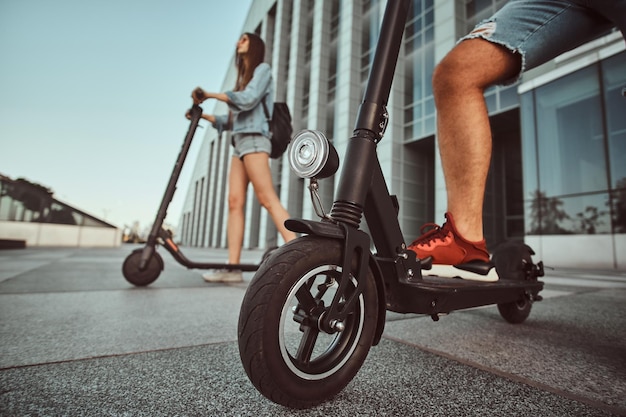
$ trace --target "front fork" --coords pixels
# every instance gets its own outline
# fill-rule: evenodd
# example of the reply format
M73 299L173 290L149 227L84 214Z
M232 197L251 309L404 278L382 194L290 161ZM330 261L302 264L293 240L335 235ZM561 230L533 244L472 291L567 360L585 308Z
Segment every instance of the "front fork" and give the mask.
M376 153L376 143L356 132L355 136L350 140L338 192L330 214L326 215L317 196L317 184L313 180L310 188L315 209L322 221L290 219L284 223L289 230L298 233L343 240L342 269L341 281L331 304L320 320L320 328L327 332L334 332L338 323L342 324L364 290L368 269L372 269L379 293L379 305L384 311L386 302L385 275L394 280L407 281L421 278L421 267L413 251L408 251L404 243L397 218L397 205L389 194ZM358 228L364 216L367 220L368 226L371 236ZM376 257L370 252L372 238L378 251ZM356 289L348 285L353 278L356 282Z
M336 292L332 301L318 322L320 330L330 333L340 331L344 322L353 309L363 291L366 283L364 278L367 274L371 259L369 235L361 230L340 223L325 221L321 222L301 219L290 219L285 222L285 227L294 232L318 236L343 241L343 255L341 265L341 278ZM349 285L353 280L357 283L354 287Z
M153 226L153 230L149 236L145 246L143 249L141 258L140 259L139 267L140 272L145 270L156 249L156 245L160 243L169 251L178 251L178 248L172 239L172 234L161 227L157 229Z
M335 330L344 322L358 300L366 283L364 278L367 272L370 255L369 248L369 236L361 230L351 228L345 225L341 225L345 234L342 265L342 279L340 280L338 289L326 314L322 319L320 323L321 329L329 333ZM356 286L353 290L349 285L353 276L356 282ZM345 290L350 287L350 294Z

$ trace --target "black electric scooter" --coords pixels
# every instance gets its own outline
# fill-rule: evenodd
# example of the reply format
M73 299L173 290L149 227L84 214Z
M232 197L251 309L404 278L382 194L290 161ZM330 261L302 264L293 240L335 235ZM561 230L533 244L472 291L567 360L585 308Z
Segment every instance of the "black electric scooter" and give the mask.
M316 211L322 221L290 219L285 223L288 229L305 235L282 246L264 261L255 275L243 300L238 325L238 340L241 359L250 380L261 393L274 402L295 408L306 408L331 398L342 390L359 371L371 347L380 341L384 328L386 310L402 313L428 314L437 322L439 317L455 310L496 304L503 318L512 323L522 323L528 316L533 302L541 299L543 264L532 264L532 249L522 244L508 244L494 254L490 263L465 265L472 272L487 276L494 267L500 279L494 282L473 281L429 275L430 259L416 259L415 253L407 249L397 220L398 200L389 194L376 153L377 143L382 139L388 120L387 103L410 4L410 0L394 0L387 3L374 60L357 118L353 135L349 142L335 199L330 213L326 214L320 204L317 180L333 174L338 166L337 154L321 132L301 131L290 144L289 158L292 169L302 176L311 179L310 189ZM364 215L370 234L358 228Z
M157 243L162 245L173 257L180 264L190 269L227 269L247 271L256 271L260 265L254 264L234 264L214 263L194 262L185 257L180 248L175 243L171 232L163 228L163 223L166 217L168 207L172 200L176 189L176 185L202 114L202 108L195 103L190 110L190 125L177 159L150 233L144 247L133 251L125 260L122 267L123 274L127 281L137 286L147 286L157 279L164 267L163 259L156 250ZM270 248L263 255L263 260L275 248Z

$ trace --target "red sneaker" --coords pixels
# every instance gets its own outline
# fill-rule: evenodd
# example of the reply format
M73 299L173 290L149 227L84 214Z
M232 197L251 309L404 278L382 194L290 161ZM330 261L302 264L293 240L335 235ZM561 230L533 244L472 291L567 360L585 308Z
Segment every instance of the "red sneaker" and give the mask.
M445 213L446 221L442 227L432 223L425 224L421 229L422 235L410 244L408 248L416 253L418 259L424 259L431 256L433 264L456 265L467 263L471 261L478 261L489 262L489 256L484 239L477 242L471 242L461 237L456 229L452 215L449 213Z

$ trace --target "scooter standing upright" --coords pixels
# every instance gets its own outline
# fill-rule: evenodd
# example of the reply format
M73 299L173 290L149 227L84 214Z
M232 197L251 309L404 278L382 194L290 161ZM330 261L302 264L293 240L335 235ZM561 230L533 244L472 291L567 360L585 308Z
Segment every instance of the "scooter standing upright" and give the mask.
M324 213L317 191L317 179L333 175L338 166L336 151L321 132L304 131L295 136L290 146L289 159L292 169L309 180L313 204L322 221L289 219L285 224L288 229L305 235L282 246L264 261L255 275L243 300L238 325L238 342L242 363L251 381L260 392L272 401L294 408L306 408L331 398L342 390L359 371L371 347L380 341L384 328L386 310L402 313L428 314L435 320L451 311L496 303L503 318L512 323L522 323L529 315L532 303L541 299L543 265L531 261L532 250L524 245L509 245L493 255L492 262L468 265L472 272L486 276L495 267L500 279L495 282L479 282L422 274L431 267L429 259L416 259L415 253L406 248L397 218L398 208L397 199L389 194L376 152L377 144L383 137L388 118L386 107L410 3L406 0L394 0L387 3L374 60L352 137L349 142L333 206L329 214ZM364 215L370 235L358 227Z
M125 260L122 267L123 274L127 281L136 286L147 286L157 279L164 267L163 259L156 250L158 244L162 245L173 257L176 261L190 269L235 269L243 271L256 271L260 265L254 264L233 264L198 262L191 261L184 256L180 248L173 240L172 233L163 227L163 223L166 217L168 208L173 198L183 165L186 158L203 111L199 105L194 104L189 112L190 124L160 205L154 222L144 247L133 251ZM263 255L263 259L276 248L270 248Z

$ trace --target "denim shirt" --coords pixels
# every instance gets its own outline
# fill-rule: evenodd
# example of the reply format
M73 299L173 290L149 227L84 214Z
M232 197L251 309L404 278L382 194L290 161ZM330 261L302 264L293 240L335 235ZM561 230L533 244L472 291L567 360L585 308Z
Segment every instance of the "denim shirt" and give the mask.
M243 91L226 91L225 93L229 100L228 105L232 115L232 126L229 122L229 114L221 115L215 115L216 122L212 126L217 129L220 136L224 130L232 130L233 134L242 133L252 133L261 134L266 137L270 137L268 122L261 102L265 97L265 102L267 106L270 117L273 110L274 96L271 69L268 63L261 63L256 68L251 79Z

